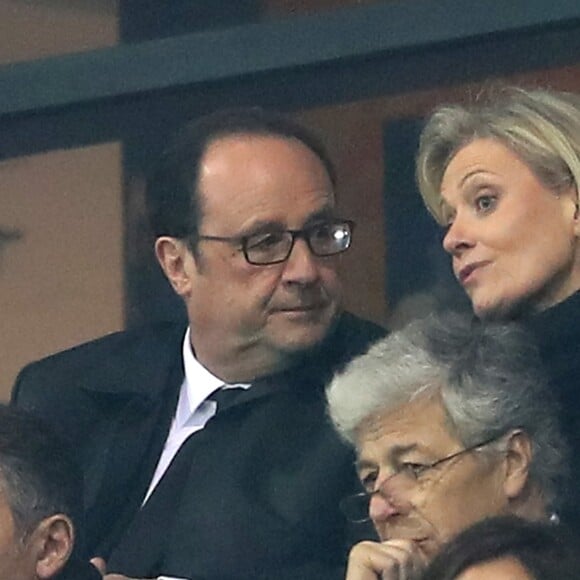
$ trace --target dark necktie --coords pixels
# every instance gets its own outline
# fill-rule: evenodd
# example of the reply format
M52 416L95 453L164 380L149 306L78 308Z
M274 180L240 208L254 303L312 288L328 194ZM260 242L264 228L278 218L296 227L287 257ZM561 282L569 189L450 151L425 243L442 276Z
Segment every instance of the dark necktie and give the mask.
M139 577L161 574L168 571L158 569L163 559L164 541L167 537L168 524L180 505L180 496L192 465L195 461L196 453L202 452L207 443L204 437L198 437L202 430L192 434L184 441L146 503L138 512L109 558L108 571ZM224 412L234 404L236 399L245 391L241 388L221 388L207 398L217 403L216 415Z

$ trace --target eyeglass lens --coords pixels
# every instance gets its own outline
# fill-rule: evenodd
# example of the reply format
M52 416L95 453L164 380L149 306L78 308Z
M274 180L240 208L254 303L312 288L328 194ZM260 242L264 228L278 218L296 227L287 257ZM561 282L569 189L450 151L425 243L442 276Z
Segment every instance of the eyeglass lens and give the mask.
M419 485L419 481L407 472L399 472L392 475L382 483L380 489L370 493L363 492L343 498L340 503L340 508L347 519L353 522L364 522L369 520L369 510L371 498L376 494L385 492L388 488L388 494L394 498L400 498L402 494L407 493L415 488Z

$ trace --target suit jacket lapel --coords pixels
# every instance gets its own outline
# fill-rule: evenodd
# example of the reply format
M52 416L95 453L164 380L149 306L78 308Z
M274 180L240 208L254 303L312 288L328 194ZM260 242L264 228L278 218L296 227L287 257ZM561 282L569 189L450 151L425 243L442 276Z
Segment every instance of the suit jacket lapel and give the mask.
M106 544L113 541L113 523L118 527L138 509L151 478L165 441L174 411L183 375L180 344L184 332L180 331L168 337L159 337L144 344L134 352L110 357L100 383L82 386L89 393L96 405L103 410L97 423L92 427L91 442L86 452L85 469L85 507L90 536L102 544L104 538L108 538Z

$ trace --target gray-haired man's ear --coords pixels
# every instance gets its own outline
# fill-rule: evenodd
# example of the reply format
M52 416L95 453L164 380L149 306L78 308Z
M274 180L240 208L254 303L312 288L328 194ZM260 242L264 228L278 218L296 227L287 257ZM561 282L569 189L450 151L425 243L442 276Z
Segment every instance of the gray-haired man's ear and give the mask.
M36 559L36 574L39 579L44 580L52 578L63 569L72 552L74 543L74 528L71 520L64 514L55 514L42 520L32 534L30 538Z
M532 443L529 436L524 431L516 430L509 434L506 443L506 471L504 483L504 490L507 497L511 500L516 500L524 494L524 490L529 479L529 472L532 460Z
M546 517L547 504L545 498L538 487L530 478L530 472L533 456L533 445L528 433L516 429L509 434L506 447L504 489L505 495L508 500L510 513L526 518L539 519Z

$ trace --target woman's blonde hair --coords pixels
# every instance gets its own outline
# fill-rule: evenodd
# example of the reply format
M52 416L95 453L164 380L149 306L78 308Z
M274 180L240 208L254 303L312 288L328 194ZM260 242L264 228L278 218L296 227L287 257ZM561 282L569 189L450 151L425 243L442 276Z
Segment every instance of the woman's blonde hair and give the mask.
M580 96L568 93L545 90L526 90L514 86L481 94L471 105L444 105L435 110L422 131L416 165L416 176L420 192L427 207L438 222L444 223L443 205L440 190L442 179L448 165L457 152L466 145L476 139L493 139L501 142L521 158L545 185L556 192L580 184Z

